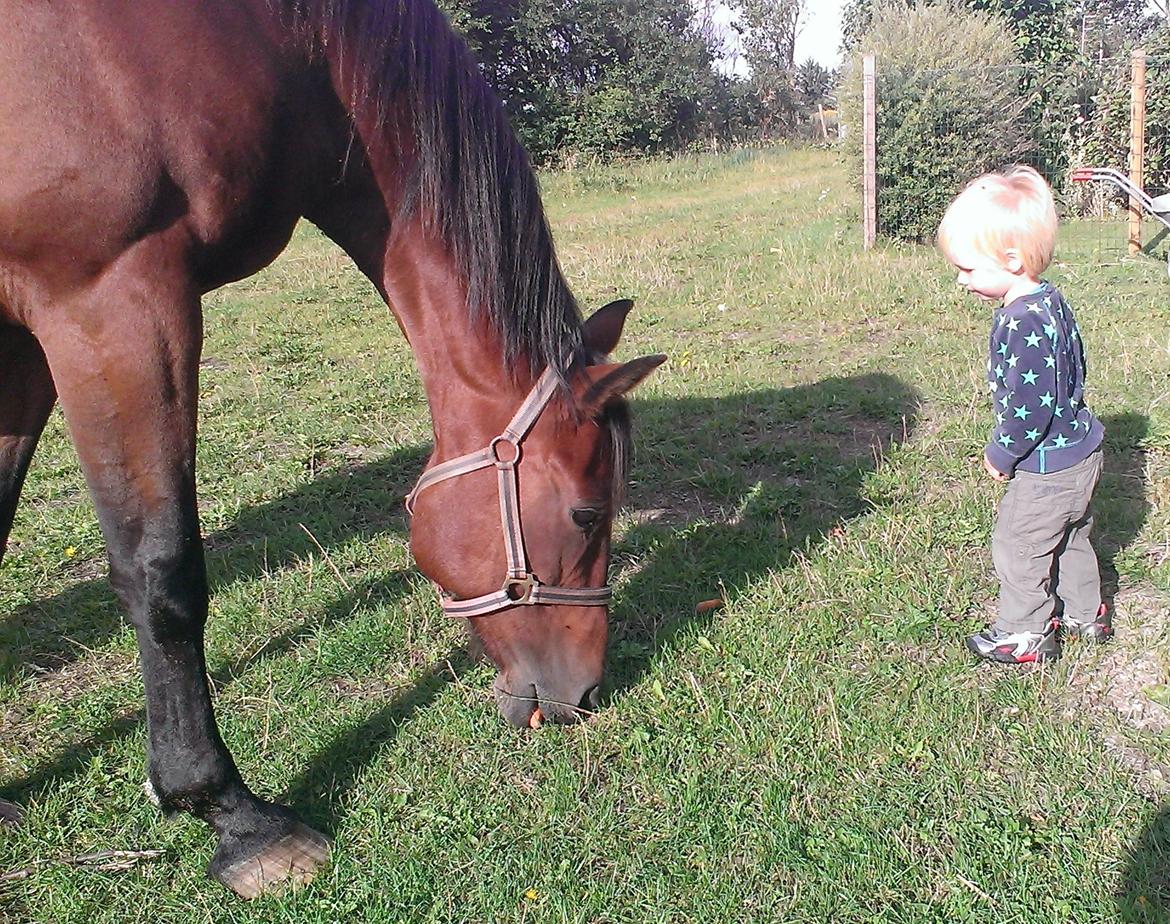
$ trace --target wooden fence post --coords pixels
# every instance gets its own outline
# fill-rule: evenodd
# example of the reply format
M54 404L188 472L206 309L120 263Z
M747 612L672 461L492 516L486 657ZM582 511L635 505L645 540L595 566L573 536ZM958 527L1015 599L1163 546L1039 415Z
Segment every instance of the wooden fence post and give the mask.
M1145 118L1146 110L1146 60L1145 51L1138 49L1132 55L1131 106L1130 161L1130 180L1139 189L1144 189ZM1130 196L1129 253L1135 255L1141 252L1142 244L1142 209L1136 197Z
M877 220L876 201L877 197L876 180L876 63L874 54L866 54L863 60L863 226L864 249L871 249L876 242Z

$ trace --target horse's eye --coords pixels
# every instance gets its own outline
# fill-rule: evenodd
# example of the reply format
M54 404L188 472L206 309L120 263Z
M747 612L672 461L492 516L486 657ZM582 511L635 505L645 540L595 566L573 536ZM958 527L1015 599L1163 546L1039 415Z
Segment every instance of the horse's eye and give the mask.
M602 510L594 508L574 508L572 511L572 518L575 524L580 528L584 530L589 530L596 526L602 515Z

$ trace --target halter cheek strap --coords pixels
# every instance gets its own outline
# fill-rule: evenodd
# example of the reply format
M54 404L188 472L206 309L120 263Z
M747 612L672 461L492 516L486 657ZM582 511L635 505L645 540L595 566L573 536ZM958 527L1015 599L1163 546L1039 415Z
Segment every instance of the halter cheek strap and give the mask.
M424 488L442 481L492 466L496 467L499 504L507 563L507 572L500 590L467 599L456 600L440 588L440 602L445 614L456 618L486 615L519 605L555 604L582 606L590 605L605 606L611 601L612 591L608 585L594 588L570 588L542 584L530 570L524 544L520 513L517 467L521 459L522 443L557 389L557 379L552 369L546 369L502 433L491 441L487 447L446 461L424 472L406 499L407 512L413 515L413 506L418 495Z

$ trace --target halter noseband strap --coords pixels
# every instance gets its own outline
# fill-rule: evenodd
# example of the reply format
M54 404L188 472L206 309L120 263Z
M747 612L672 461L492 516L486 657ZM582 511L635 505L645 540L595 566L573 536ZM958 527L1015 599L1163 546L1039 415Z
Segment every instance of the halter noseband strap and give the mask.
M530 570L525 551L520 516L517 466L522 454L521 445L558 387L556 373L548 367L534 386L502 433L491 441L487 447L444 462L423 473L406 499L407 512L413 514L414 501L423 489L438 482L492 466L497 470L498 494L508 571L501 588L494 592L463 600L455 600L440 588L440 602L445 614L455 617L483 616L517 605L555 604L583 606L588 605L606 606L613 595L609 585L593 588L574 588L543 585Z

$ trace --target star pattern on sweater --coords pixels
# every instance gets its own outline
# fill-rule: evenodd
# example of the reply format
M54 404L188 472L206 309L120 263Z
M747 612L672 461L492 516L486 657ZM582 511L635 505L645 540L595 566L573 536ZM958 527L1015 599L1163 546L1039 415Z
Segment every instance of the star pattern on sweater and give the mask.
M987 364L987 379L996 423L987 452L1000 471L1011 471L1012 466L1023 464L1028 471L1045 471L1044 452L1064 451L1059 457L1049 457L1048 470L1070 464L1097 444L1086 441L1097 425L1081 399L1084 371L1084 351L1073 311L1054 289L1046 283L1043 289L1000 308L993 317ZM1023 463L1037 450L1039 462Z

